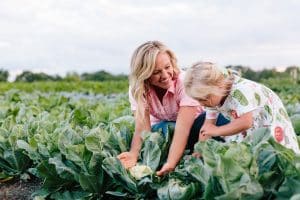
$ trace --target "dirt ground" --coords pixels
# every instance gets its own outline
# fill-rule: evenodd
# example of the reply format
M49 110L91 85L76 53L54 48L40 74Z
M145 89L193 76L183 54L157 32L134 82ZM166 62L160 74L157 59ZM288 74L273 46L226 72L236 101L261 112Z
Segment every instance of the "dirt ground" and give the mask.
M32 193L37 190L41 187L41 182L39 179L35 178L27 181L20 180L18 179L14 179L7 182L1 183L0 184L0 199L3 200L28 200L32 199L31 196Z

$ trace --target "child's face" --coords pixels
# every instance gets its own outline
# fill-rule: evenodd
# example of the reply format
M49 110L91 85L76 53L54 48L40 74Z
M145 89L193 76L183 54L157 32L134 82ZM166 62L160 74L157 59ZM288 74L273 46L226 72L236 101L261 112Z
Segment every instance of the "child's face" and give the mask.
M197 99L200 103L202 105L206 107L214 107L219 106L221 102L223 97L221 96L219 96L211 94L209 95L203 99Z
M170 85L171 86L174 74L174 69L171 62L170 56L166 53L159 53L157 56L155 64L155 68L152 74L149 79L150 83L151 84L160 88L165 89L169 89Z

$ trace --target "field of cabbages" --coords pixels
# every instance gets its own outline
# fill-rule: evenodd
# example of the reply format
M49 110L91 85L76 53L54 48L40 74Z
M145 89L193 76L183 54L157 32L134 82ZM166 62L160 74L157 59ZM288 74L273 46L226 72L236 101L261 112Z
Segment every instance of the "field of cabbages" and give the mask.
M300 157L295 155L292 151L283 147L274 141L270 135L268 129L262 129L255 132L252 141L248 137L243 143L222 143L212 140L196 144L195 151L202 154L202 158L198 159L185 154L175 171L163 177L157 177L154 172L159 169L165 161L173 132L171 126L165 138L158 133L143 133L144 141L138 164L135 168L128 171L124 169L116 157L119 153L129 150L134 127L134 120L131 114L126 90L120 91L109 90L105 92L80 89L81 85L75 87L76 92L59 90L50 92L45 89L32 91L16 89L7 89L0 94L0 199L18 199L15 192L21 194L22 190L7 186L17 180L22 180L23 184L35 182L37 187L30 191L29 199L183 199L300 199ZM295 85L294 89L277 91L283 99L296 131L300 136L300 87Z

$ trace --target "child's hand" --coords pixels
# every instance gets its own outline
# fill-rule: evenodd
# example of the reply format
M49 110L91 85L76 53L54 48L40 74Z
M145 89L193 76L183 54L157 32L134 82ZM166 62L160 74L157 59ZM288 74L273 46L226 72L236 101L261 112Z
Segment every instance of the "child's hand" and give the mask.
M205 141L211 138L211 136L203 134L202 135L200 130L199 137L199 141Z
M136 155L131 152L124 152L120 154L117 157L125 168L128 169L136 165L137 161L137 159Z
M221 136L217 133L219 132L219 127L217 127L217 126L213 124L207 123L208 124L203 124L205 125L201 128L200 133L199 140L200 138L204 138L204 139L208 137L217 136Z

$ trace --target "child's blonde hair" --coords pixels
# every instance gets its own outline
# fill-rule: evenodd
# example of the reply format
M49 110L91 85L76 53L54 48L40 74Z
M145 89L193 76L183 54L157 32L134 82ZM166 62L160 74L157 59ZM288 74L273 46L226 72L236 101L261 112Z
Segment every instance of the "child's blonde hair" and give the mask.
M208 62L197 62L190 67L186 72L184 82L185 91L188 95L197 100L201 99L205 99L211 94L219 96L225 96L229 94L231 87L233 83L233 76L231 72L225 68L218 67L214 63Z
M152 74L155 69L155 64L158 53L166 53L169 55L174 72L174 78L176 78L180 71L177 65L177 60L175 54L165 45L161 42L157 41L148 41L137 48L134 52L131 59L131 65L129 77L129 83L131 88L130 92L137 103L137 111L140 116L144 117L144 113L142 112L144 109L144 104L147 100L146 94L149 90L150 85L148 80Z

